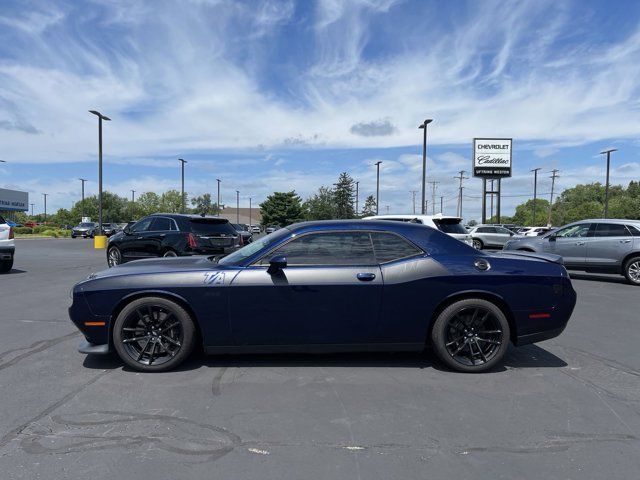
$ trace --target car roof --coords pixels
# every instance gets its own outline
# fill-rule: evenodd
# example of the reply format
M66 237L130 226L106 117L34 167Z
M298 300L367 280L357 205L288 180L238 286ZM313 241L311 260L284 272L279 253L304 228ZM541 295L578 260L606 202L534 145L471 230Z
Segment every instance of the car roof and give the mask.
M222 223L230 223L228 219L215 216L211 215L184 214L170 213L155 213L148 215L151 217L159 216L172 218L177 219L201 219L216 220Z
M444 219L456 219L461 220L461 218L456 216L448 216L440 213L435 215L413 214L399 214L377 215L366 217L362 219L368 221L377 219L382 220L386 218L389 219L418 219L422 220L427 219L431 220Z
M607 223L626 224L630 223L639 224L640 220L634 219L608 219L599 218L597 219L586 219L578 221L571 223L580 223L584 222L599 223Z

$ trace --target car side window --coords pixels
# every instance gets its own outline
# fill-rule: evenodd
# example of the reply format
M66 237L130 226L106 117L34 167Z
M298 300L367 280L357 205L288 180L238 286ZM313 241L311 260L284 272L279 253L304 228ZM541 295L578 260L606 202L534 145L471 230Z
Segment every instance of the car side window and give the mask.
M598 223L596 226L594 237L608 237L631 236L625 225L620 224Z
M505 228L501 227L496 227L496 229L497 233L501 234L505 234L510 235L511 233L511 231Z
M636 227L631 225L627 225L627 227L632 235L635 236L640 236L640 229Z
M140 233L146 231L148 231L153 220L153 217L149 217L141 220L132 226L131 231L135 233Z
M496 229L493 227L480 227L477 229L477 233L496 233Z
M373 243L375 257L378 263L384 263L399 259L406 258L422 254L422 250L400 236L388 233L372 233L371 236Z
M361 265L371 265L376 263L371 238L367 232L333 232L331 233L318 233L305 235L294 239L279 248L263 259L260 263L264 265L269 263L269 259L276 255L284 255L287 259L287 264L292 266L299 265L334 266Z
M173 230L172 226L173 222L170 218L162 217L155 217L149 229L151 231L166 231Z
M555 236L559 238L567 238L586 237L588 233L590 228L590 224L579 224L567 227L563 229L558 230Z

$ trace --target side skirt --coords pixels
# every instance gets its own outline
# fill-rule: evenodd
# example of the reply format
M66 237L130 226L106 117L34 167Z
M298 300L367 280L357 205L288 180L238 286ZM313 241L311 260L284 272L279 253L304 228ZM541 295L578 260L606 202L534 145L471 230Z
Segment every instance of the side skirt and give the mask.
M231 346L205 346L204 349L206 354L249 354L272 353L328 353L351 352L405 352L410 351L419 352L425 349L425 345L421 343L389 343L385 344L317 344L295 345L253 345Z

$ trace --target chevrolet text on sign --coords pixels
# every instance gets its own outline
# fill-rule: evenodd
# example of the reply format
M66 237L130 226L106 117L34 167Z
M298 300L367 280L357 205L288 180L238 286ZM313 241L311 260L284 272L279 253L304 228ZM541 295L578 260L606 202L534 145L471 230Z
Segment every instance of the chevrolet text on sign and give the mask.
M494 178L511 177L512 153L512 139L475 138L473 142L473 175L477 177Z

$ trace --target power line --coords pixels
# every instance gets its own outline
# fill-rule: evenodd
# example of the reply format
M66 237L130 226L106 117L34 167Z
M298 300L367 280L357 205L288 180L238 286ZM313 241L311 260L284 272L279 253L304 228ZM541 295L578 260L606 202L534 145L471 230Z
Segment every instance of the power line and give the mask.
M458 199L457 216L461 218L462 218L462 209L463 191L463 187L462 183L464 179L468 179L468 177L464 177L465 172L466 171L463 170L459 171L459 177L452 177L459 180L459 188Z
M430 183L432 187L432 215L435 215L435 204L436 192L437 186L440 182L435 181L431 181L427 183Z

